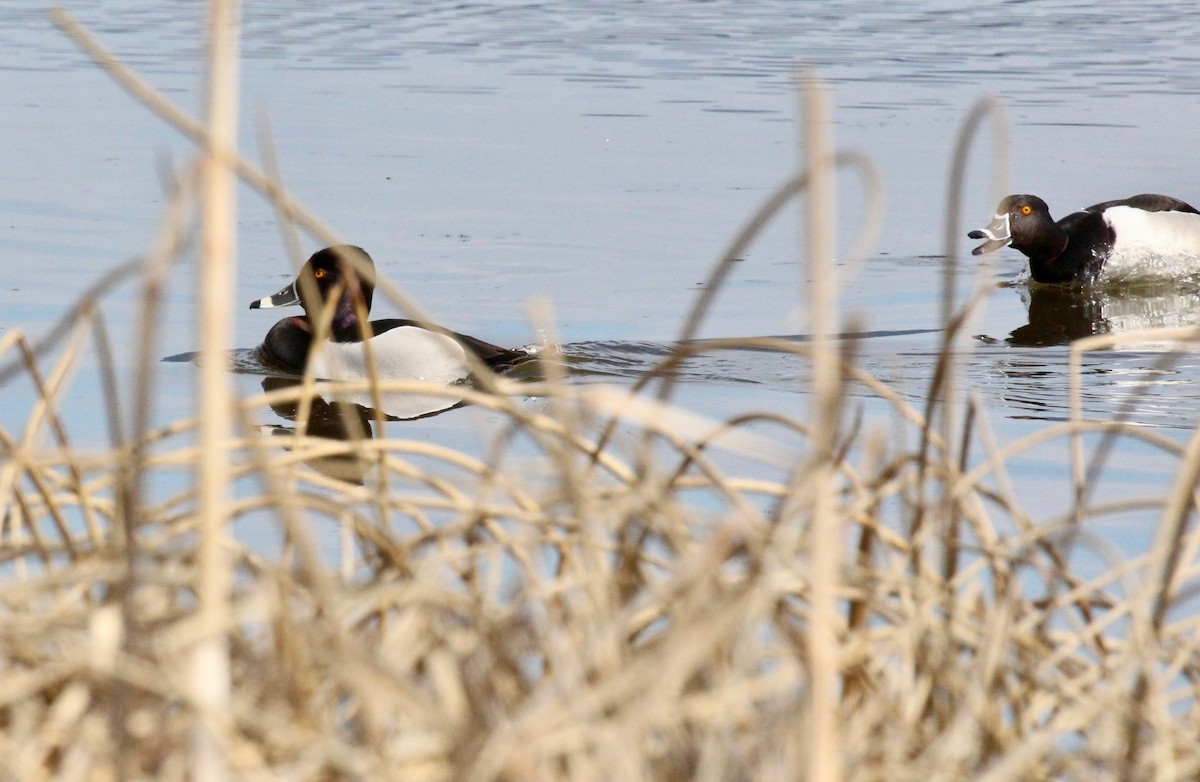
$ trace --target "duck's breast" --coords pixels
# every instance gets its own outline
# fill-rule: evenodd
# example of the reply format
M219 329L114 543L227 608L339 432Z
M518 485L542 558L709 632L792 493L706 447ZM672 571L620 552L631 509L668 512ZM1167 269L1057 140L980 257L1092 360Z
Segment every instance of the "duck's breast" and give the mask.
M415 326L407 325L390 329L371 338L369 347L380 380L419 379L445 383L457 381L467 377L469 372L463 348L453 338ZM314 375L319 378L338 380L362 380L369 376L367 357L363 342L326 342L314 364Z

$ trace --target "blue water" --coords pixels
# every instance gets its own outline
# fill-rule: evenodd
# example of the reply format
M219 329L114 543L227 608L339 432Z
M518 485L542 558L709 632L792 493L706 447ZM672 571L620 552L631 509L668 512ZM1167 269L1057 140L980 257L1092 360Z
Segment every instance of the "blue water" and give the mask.
M869 153L883 176L888 204L881 240L864 265L841 283L846 324L873 335L859 344L860 364L920 406L937 348L949 150L968 108L983 95L999 96L1012 123L1012 189L1040 194L1058 214L1094 202L1152 190L1199 202L1192 130L1200 125L1200 10L1184 2L911 2L407 3L262 1L245 3L241 146L252 159L268 126L287 186L345 239L369 249L381 270L448 326L500 344L525 344L541 336L525 315L531 299L551 304L555 330L581 367L628 383L674 336L715 259L751 211L794 169L798 158L796 69L814 67L830 83L836 144ZM100 274L153 245L164 203L163 171L178 170L194 152L190 144L123 93L50 24L40 3L13 0L0 30L0 89L10 100L0 116L0 248L7 276L0 290L0 331L41 335ZM1143 295L1107 291L1061 304L1034 299L1024 284L999 286L971 327L964 377L985 403L996 438L1006 443L1066 417L1067 340L1095 331L1196 323L1198 288L1188 281ZM74 3L69 10L173 101L194 114L202 104L201 4L126 1ZM805 333L805 284L795 210L788 210L746 254L701 332L706 338ZM1085 409L1094 417L1129 416L1182 437L1197 421L1196 360L1152 344L1086 357ZM715 418L751 408L799 414L806 404L804 363L765 353L700 358L683 381L681 400ZM276 291L293 271L270 206L244 186L239 195L237 302ZM196 350L194 249L172 273L155 357ZM1049 515L1067 508L1063 448L1054 445L1030 454L1013 468L1028 505ZM101 445L108 437L92 351L86 353L63 406L77 443ZM1111 462L1108 496L1162 492L1174 461L1146 456L1143 445L1119 443ZM103 309L123 378L133 374L138 288L128 283L107 296ZM402 434L466 449L479 447L476 427L500 426L477 409L410 423ZM165 423L191 413L195 368L189 363L159 363L155 419ZM982 145L970 162L961 236L992 214L990 164ZM840 184L840 254L861 220L861 187L846 176ZM20 432L33 395L26 383L9 382L0 427ZM238 308L234 346L253 348L276 316ZM1010 249L992 256L985 283L1019 281L1023 258ZM854 402L886 420L889 409L859 387ZM259 393L257 377L238 376L242 393Z

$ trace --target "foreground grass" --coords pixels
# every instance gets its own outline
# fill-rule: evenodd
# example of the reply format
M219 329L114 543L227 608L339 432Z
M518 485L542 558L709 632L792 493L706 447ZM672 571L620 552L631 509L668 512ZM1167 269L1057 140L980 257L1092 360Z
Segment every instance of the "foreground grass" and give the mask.
M964 476L934 436L924 455L875 435L822 456L803 446L804 424L779 420L778 436L681 420L658 407L620 411L624 393L553 382L516 388L500 381L497 395L469 391L511 423L512 438L499 441L488 460L401 438L340 441L304 437L288 452L266 443L249 423L267 399L243 401L242 436L230 445L235 479L259 488L228 506L229 519L276 525L284 545L270 557L222 535L232 571L225 626L205 627L198 609L196 488L148 505L129 499L134 475L145 484L196 459L187 422L150 436L155 448L91 455L5 438L3 572L0 633L0 770L6 779L184 778L193 722L207 724L234 778L521 779L753 779L801 777L813 754L812 663L814 516L827 511L835 533L833 659L838 762L852 779L1013 779L1186 778L1198 774L1195 618L1172 608L1195 578L1196 534L1182 535L1164 560L1152 551L1089 581L1066 568L1085 518L1032 523L979 472ZM214 632L227 640L231 687L228 709L212 713L194 702L185 651ZM791 479L779 482L724 472L716 451L756 451L767 461L793 454ZM335 480L305 464L337 456L363 463L364 485ZM598 447L608 414L640 425L655 447L627 434ZM341 562L316 543L321 530L342 529L352 541ZM522 402L532 389L550 398L544 407ZM896 403L919 431L921 415Z

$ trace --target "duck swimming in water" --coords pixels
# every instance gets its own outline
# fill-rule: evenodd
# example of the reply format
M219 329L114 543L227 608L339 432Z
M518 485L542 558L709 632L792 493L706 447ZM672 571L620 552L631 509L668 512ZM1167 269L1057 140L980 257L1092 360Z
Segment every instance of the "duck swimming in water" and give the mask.
M274 295L251 301L250 309L270 308L301 304L306 314L282 319L270 329L258 351L259 358L270 367L302 375L311 361L314 376L320 379L357 380L369 377L360 312L370 312L374 288L374 263L368 254L358 246L338 245L319 250L306 261L296 280ZM503 348L461 333L404 319L382 319L369 322L369 344L379 379L420 379L449 383L469 377L468 351L495 371L502 371L531 356L525 348ZM312 351L315 320L329 301L334 302L329 338L316 352Z
M1141 194L1129 198L1103 202L1070 214L1056 222L1051 218L1048 206L1042 199L1032 195L1009 195L1001 201L991 222L983 229L970 231L969 238L987 240L972 251L975 256L1010 245L1029 257L1031 277L1039 283L1092 283L1109 265L1109 261L1128 252L1148 252L1166 256L1183 255L1196 257L1196 269L1200 269L1200 212L1183 200L1156 194Z

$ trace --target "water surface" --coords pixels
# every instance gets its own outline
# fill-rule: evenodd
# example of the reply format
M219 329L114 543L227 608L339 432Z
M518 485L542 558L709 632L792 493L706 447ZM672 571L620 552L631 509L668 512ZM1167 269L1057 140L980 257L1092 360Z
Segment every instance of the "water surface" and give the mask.
M1086 204L1151 190L1198 202L1192 128L1200 126L1200 11L1183 2L909 2L443 3L301 2L246 2L241 143L252 158L267 124L289 187L346 239L369 249L380 268L448 326L498 343L525 344L542 336L525 320L527 300L550 302L556 332L587 381L628 383L663 354L721 250L746 217L797 164L795 69L815 66L831 85L836 143L871 154L887 186L883 238L861 268L841 266L846 328L869 335L857 341L862 365L917 404L925 397L938 343L946 183L954 135L971 103L987 94L1003 99L1013 128L1012 190L1039 193L1058 215ZM11 101L0 122L7 151L0 159L0 247L8 272L0 293L1 329L40 334L101 274L152 244L164 202L162 172L187 160L191 147L116 88L49 24L40 3L18 0L6 11L0 86ZM1152 325L1195 324L1198 288L1191 281L1132 293L1116 290L1069 297L1031 290L1021 279L1023 257L1008 249L992 256L979 281L994 289L964 343L964 379L985 403L996 438L1007 443L1067 416L1068 342L1081 335ZM1198 367L1193 354L1152 343L1085 356L1084 406L1089 417L1128 417L1182 437L1196 424ZM188 111L201 106L200 6L126 1L73 3L71 10L115 51ZM746 254L701 332L707 338L807 333L798 224L790 210ZM807 403L803 360L763 352L720 352L689 362L679 399L714 418L754 409L800 413ZM293 270L269 206L242 189L236 300L245 303L279 288ZM1064 448L1056 442L1014 462L1013 473L1030 507L1048 515L1066 508ZM1162 493L1174 462L1124 440L1108 461L1107 496ZM196 350L194 252L173 274L156 355L169 356ZM106 417L89 357L65 403L73 435L81 444L107 442ZM391 431L471 450L490 421L482 410L456 410ZM138 289L128 284L107 297L103 311L124 373L133 367ZM155 417L165 422L190 413L196 373L191 363L165 363ZM979 153L971 162L961 236L992 214L989 162ZM861 219L860 185L848 176L840 186L841 247L846 248ZM33 392L19 381L5 386L4 428L19 432ZM238 310L235 344L252 348L273 322L271 314ZM857 386L851 403L887 420L891 409ZM241 392L258 393L261 378L238 375ZM970 275L981 267L968 256L958 261Z

